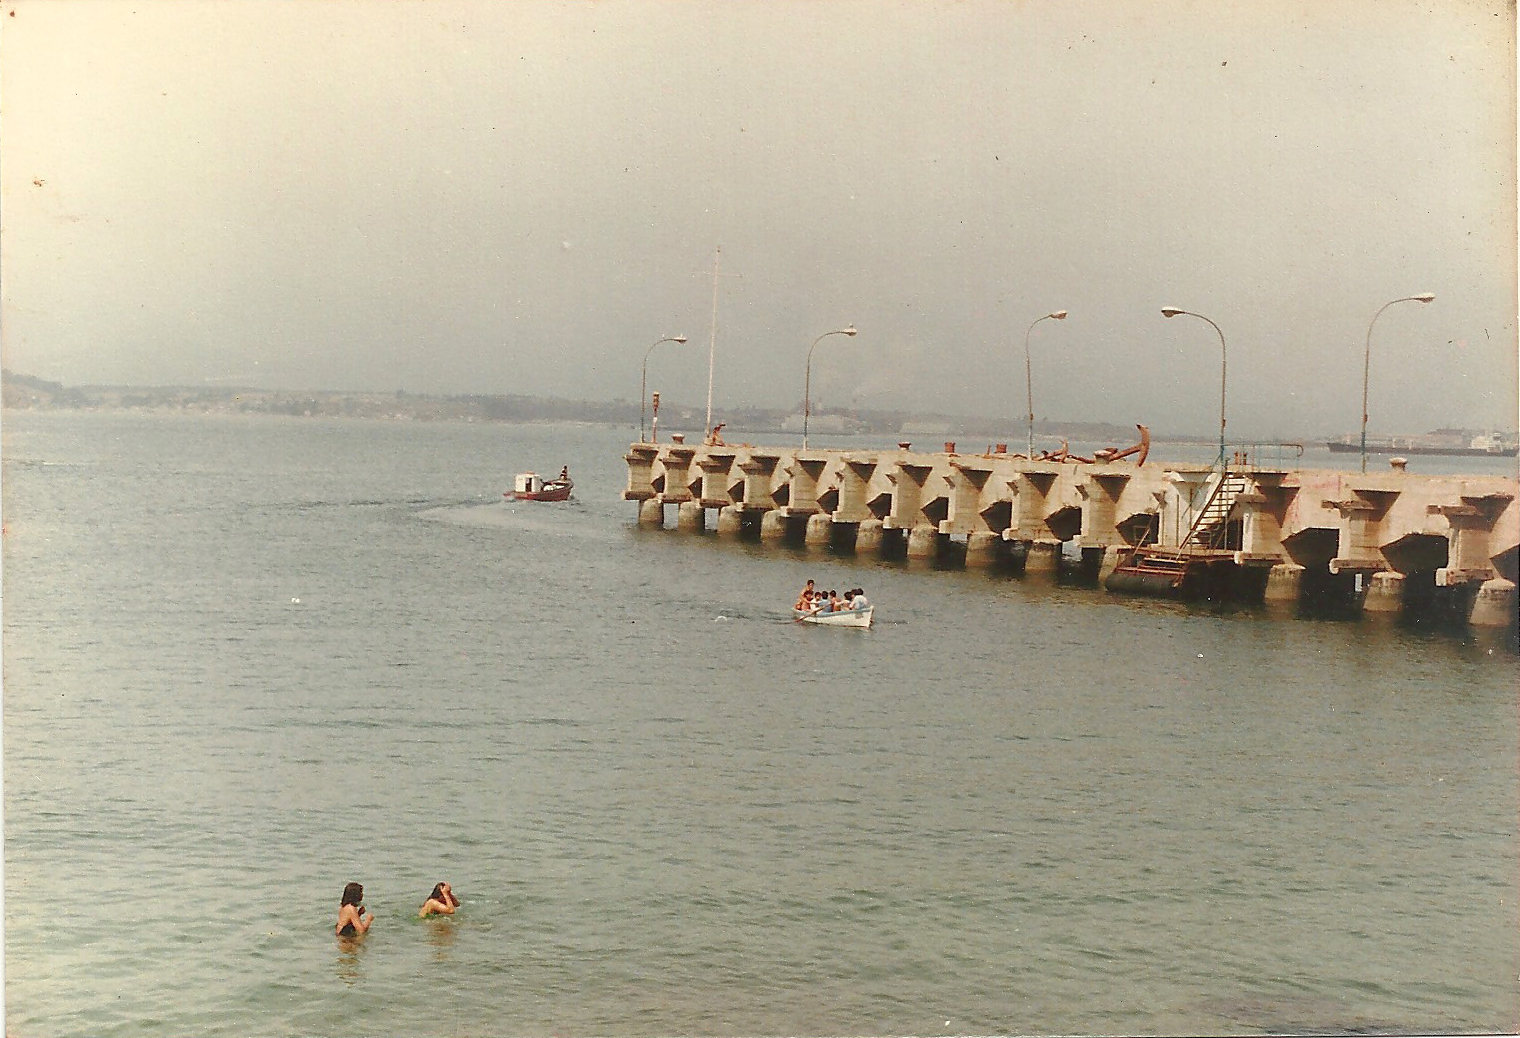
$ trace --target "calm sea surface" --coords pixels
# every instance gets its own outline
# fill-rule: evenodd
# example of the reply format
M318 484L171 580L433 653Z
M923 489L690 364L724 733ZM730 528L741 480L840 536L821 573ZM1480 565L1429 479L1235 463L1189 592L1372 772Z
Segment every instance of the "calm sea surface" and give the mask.
M4 423L4 771L6 1032L12 1035L857 1035L1512 1031L1520 1027L1517 660L1507 646L1376 623L1296 620L1245 610L1222 614L1023 579L812 556L633 527L634 505L619 501L629 429L7 413ZM781 619L807 576L830 588L864 585L879 608L871 632L800 628ZM515 471L568 463L578 483L570 505L508 505L500 496ZM377 923L355 947L331 933L343 884L360 880ZM442 878L464 899L457 918L417 921L416 908Z

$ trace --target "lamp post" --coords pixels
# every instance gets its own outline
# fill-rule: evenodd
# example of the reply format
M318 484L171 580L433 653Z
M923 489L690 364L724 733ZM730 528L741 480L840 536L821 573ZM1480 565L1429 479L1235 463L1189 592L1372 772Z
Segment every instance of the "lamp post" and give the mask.
M821 341L831 335L841 335L852 337L857 334L856 328L852 325L845 328L827 332L815 339L808 351L805 373L804 422L804 431L803 449L806 450L808 445L808 424L810 413L810 378L811 360L813 352Z
M1064 320L1069 312L1065 310L1059 310L1043 316L1035 320L1026 331L1025 343L1026 363L1026 386L1028 429L1027 456L1029 460L1033 460L1033 429L1034 413L1032 399L1032 368L1030 356L1030 334L1035 326L1042 321L1049 319Z
M1226 419L1225 415L1226 391L1227 352L1224 335L1215 322L1200 314L1173 307L1164 307L1161 311L1165 317L1169 318L1181 315L1193 316L1205 321L1211 325L1219 336L1221 344L1221 409L1219 450L1218 463L1223 467L1225 460L1225 435Z
M1408 301L1415 301L1426 305L1435 299L1434 293L1422 293L1412 296L1399 298L1388 302L1375 313L1369 325L1364 356L1364 385L1363 389L1360 450L1361 456L1361 471L1365 473L1367 461L1366 438L1368 419L1368 389L1370 369L1370 346L1373 328L1378 317L1385 310L1396 303Z
M662 338L652 344L646 352L643 364L643 372L641 376L641 388L640 392L641 412L640 443L645 442L645 422L646 404L647 366L649 357L655 347L665 342L685 343L688 339L684 336Z

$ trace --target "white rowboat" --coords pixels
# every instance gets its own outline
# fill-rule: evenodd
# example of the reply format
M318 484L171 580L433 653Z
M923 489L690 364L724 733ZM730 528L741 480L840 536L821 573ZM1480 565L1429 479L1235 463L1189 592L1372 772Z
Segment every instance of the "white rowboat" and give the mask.
M798 622L834 626L866 628L871 627L874 605L861 610L846 610L834 612L807 611L794 609L794 620Z

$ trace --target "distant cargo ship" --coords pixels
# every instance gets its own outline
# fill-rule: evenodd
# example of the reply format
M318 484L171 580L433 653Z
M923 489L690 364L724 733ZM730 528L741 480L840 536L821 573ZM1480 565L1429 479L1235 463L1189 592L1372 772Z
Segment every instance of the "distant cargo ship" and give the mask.
M1411 437L1393 437L1367 441L1365 449L1368 454L1392 454L1458 456L1500 456L1515 457L1518 453L1516 440L1496 433L1472 434L1447 430L1442 430L1425 436ZM1340 440L1328 441L1325 446L1333 453L1361 453L1361 441L1348 436Z

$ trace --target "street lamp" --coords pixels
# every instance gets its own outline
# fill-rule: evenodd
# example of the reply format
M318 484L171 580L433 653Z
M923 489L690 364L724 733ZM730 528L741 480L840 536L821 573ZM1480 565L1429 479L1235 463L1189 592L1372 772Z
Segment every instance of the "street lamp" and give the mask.
M1181 315L1193 316L1205 321L1211 325L1219 336L1221 344L1221 408L1219 454L1218 461L1222 468L1225 461L1225 433L1226 419L1225 415L1226 389L1227 354L1224 335L1215 322L1200 314L1173 307L1164 307L1161 311L1165 317L1169 318Z
M808 423L810 412L810 370L813 351L822 340L832 335L843 335L852 337L857 334L856 328L852 325L845 328L827 332L815 339L808 351L805 374L804 423L804 431L803 449L807 450L808 440Z
M647 366L649 357L655 347L665 342L685 343L688 339L684 336L662 338L652 344L646 352L643 364L643 372L641 376L641 389L640 393L641 411L640 442L645 442L645 424L646 402Z
M1028 413L1028 433L1027 456L1029 460L1033 460L1033 430L1034 413L1032 399L1032 372L1029 340L1034 326L1047 319L1064 320L1068 315L1068 311L1060 310L1045 315L1031 323L1026 333L1025 341L1026 363L1026 390Z
M1361 456L1361 471L1365 473L1367 460L1366 437L1368 418L1368 386L1370 370L1370 346L1373 327L1378 317L1385 310L1396 303L1408 301L1415 301L1426 305L1435 299L1434 293L1423 293L1393 300L1381 307L1374 315L1369 325L1364 356L1364 387L1363 391L1360 452Z

